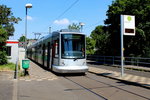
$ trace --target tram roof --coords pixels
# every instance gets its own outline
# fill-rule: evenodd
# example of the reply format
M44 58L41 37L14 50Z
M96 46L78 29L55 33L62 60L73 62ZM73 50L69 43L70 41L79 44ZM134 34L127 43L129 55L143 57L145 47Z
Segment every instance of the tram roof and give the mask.
M47 39L51 37L56 36L60 34L67 33L75 34L79 34L86 35L83 33L79 31L81 30L73 29L62 29L59 31L55 31L51 33L50 34L45 36L41 38L30 46L27 48L34 47L36 45L40 44L42 42Z
M60 32L80 32L80 30L78 29L61 29Z

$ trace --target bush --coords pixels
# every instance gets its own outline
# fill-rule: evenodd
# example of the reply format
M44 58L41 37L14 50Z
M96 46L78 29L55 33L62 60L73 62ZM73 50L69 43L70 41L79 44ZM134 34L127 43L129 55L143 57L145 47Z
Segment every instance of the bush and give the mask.
M6 70L4 71L11 70L15 70L15 64L11 63L7 63L9 64L0 65L0 69L1 71Z
M6 52L4 51L0 51L0 65L7 64L7 59Z

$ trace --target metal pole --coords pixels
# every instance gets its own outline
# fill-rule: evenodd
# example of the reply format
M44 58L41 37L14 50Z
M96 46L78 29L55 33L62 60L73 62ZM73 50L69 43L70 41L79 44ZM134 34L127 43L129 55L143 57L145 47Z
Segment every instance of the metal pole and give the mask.
M49 35L51 32L51 27L49 27Z
M27 58L26 54L27 48L27 6L26 8L26 12L25 25L25 58Z
M83 26L86 25L82 22L81 22L78 24L82 27L80 27L80 32L83 32Z
M83 29L83 25L81 25L81 33Z
M19 58L17 56L15 68L14 79L18 79L18 62Z
M120 33L121 37L121 77L123 77L124 73L124 51L123 53L124 49L124 47L123 43L124 45L123 40L123 30L124 32L123 27L124 27L123 24L123 17L124 19L123 15L120 16L121 18L120 17L121 21L120 19L121 25L121 35Z
M114 55L113 57L113 66L114 64Z

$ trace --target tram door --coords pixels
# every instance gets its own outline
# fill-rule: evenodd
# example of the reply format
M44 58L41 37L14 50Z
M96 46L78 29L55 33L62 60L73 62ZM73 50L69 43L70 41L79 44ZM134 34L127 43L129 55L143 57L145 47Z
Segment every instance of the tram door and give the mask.
M52 59L52 49L49 41L48 44L48 48L47 61L47 67L50 68L51 68L51 67L52 61L51 63Z
M42 64L44 67L45 63L45 44L43 45L42 56Z
M55 40L53 45L52 52L52 65L58 65L59 63L59 40L57 40L59 39Z
M48 45L46 45L45 48L45 50L44 54L45 52L44 56L45 54L44 61L44 66L47 67L48 54Z

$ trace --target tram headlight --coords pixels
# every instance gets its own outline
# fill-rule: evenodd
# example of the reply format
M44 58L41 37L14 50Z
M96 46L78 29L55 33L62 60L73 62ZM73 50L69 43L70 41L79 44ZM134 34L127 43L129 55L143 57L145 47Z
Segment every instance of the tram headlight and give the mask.
M86 65L86 61L84 61L82 65Z
M63 60L61 62L62 67L63 66L65 65L65 64Z

